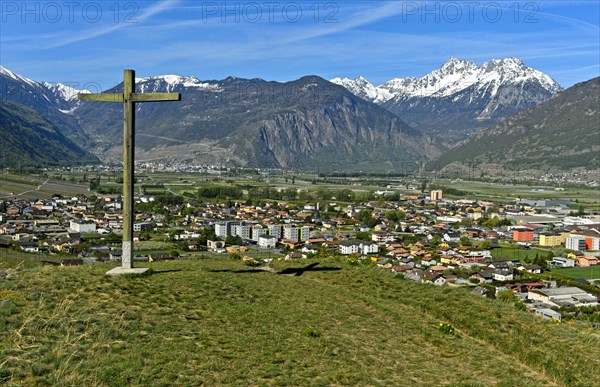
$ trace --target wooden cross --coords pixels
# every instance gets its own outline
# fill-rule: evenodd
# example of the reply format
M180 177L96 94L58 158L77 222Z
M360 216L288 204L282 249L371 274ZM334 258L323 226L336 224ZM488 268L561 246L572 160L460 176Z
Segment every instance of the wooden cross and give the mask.
M144 102L179 101L182 96L178 93L135 93L135 70L124 70L124 74L123 93L78 94L78 98L82 100L90 100L108 102L120 102L124 104L124 132L123 187L123 232L122 255L122 265L120 270L112 270L107 274L118 274L134 272L144 270L134 270L133 265L133 231L134 209L134 169L135 125L135 103Z

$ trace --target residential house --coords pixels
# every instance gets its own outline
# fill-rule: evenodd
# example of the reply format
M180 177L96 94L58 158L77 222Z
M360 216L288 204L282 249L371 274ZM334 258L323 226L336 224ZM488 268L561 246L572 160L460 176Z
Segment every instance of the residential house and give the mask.
M79 233L94 233L96 230L96 224L90 222L90 223L73 220L72 221L71 219L69 228L73 231Z
M539 265L535 264L525 264L527 265L522 265L517 268L517 270L521 271L525 271L529 273L537 274L541 274L542 273L542 269Z
M514 279L513 269L497 269L493 272L493 276L494 280L499 281L509 281Z
M299 252L289 252L285 257L286 260L298 259L303 258L303 255Z
M378 245L373 243L363 242L340 242L339 246L339 250L340 254L344 255L348 255L357 253L364 254L373 254L378 253L379 249Z
M423 282L427 283L431 283L437 286L441 286L447 283L446 279L443 274L442 274L438 272L432 272L430 271L425 273L423 277Z
M561 257L553 257L549 264L553 266L562 267L575 267L575 260L573 259Z
M224 251L225 246L225 242L223 241L219 241L207 240L207 246L208 250L215 251Z
M595 266L600 264L600 261L597 257L593 256L583 256L578 258L577 262L579 266L584 267Z

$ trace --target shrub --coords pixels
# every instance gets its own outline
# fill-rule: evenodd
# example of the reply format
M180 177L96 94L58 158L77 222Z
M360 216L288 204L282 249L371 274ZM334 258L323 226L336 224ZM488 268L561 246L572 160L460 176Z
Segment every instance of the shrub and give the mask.
M245 259L244 264L251 267L256 267L262 265L259 262L253 259L251 260L246 260Z
M304 335L308 337L319 337L320 335L320 334L316 329L311 326L307 326L304 330Z
M440 322L437 328L442 334L449 335L453 335L457 332L456 331L453 325L449 323L444 322Z

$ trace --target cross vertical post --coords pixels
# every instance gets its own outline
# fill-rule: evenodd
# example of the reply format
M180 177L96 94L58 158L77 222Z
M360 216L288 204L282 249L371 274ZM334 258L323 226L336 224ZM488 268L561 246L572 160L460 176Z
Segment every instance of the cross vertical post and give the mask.
M180 101L181 97L180 93L135 93L135 71L127 68L124 72L123 93L78 94L78 98L82 100L90 100L108 102L120 102L124 104L123 125L123 148L124 152L123 165L123 231L122 254L122 266L111 270L106 274L113 275L132 273L143 273L147 268L134 268L133 261L134 184L134 176L135 164L134 160L135 142L135 102L142 102Z
M123 232L122 255L122 269L133 269L133 240L134 202L133 198L134 194L134 174L135 166L134 162L135 140L135 135L134 131L135 123L135 104L133 99L135 76L134 70L124 70L124 123L123 127L124 149L123 172Z

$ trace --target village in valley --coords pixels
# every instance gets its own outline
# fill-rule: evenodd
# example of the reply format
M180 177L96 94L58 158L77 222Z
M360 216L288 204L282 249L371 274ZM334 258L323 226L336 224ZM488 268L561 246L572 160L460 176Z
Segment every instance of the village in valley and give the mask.
M249 266L268 270L272 260L304 260L308 263L336 259L349 264L375 267L410 281L437 286L470 288L472 293L514 304L518 308L551 319L598 329L595 312L600 292L600 215L570 200L560 199L518 198L512 201L483 199L415 179L367 191L353 190L351 186L324 185L315 178L303 185L296 175L271 177L260 173L253 184L239 185L229 178L229 184L206 184L197 188L187 180L179 178L176 192L149 172L137 188L135 199L134 248L136 267L148 261L209 258L241 260ZM91 191L74 195L56 194L43 199L15 195L0 198L0 254L51 265L92 265L103 262L120 262L123 221L121 194L109 193L100 177L85 177Z

